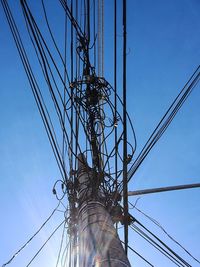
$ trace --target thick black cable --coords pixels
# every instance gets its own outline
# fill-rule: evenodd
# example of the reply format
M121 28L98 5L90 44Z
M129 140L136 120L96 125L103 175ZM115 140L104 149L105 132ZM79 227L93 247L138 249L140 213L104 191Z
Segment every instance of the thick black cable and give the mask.
M67 17L65 12L65 19L64 36L64 69L66 69L67 57ZM65 112L66 102L66 89L65 91L66 86L67 74L65 70L64 73L64 77L63 79L65 84L63 90L63 100L64 104L63 111L63 123L65 126L65 120L66 116ZM63 130L62 137L62 151L63 163L65 166L65 141L66 143L65 136L64 132ZM69 80L69 77L68 78Z
M48 48L40 32L34 19L26 2L25 0L26 7L28 11L27 16L29 12L29 14L33 23L33 26L36 27L37 34L39 34L38 37L40 36L50 57L55 68L58 74L60 79L64 86L65 86L64 82L60 73L56 65ZM68 141L68 145L72 153L73 153L72 149L71 148L70 143L68 139L68 134L67 136L66 130L63 124L61 113L57 100L51 86L50 81L49 83L49 87L53 97L53 101L54 101L56 105L56 109L58 112L59 119L61 122L61 126L63 130L64 131ZM39 39L35 38L35 39L38 44L39 45L37 45L40 51L41 56L42 59L44 54L45 58L45 61L43 60L44 65L46 64L45 62L46 61L48 65L49 69L50 67L48 61L46 57L45 53L41 53L41 52L43 49L43 47L42 50L39 44L40 43ZM64 106L63 100L61 96L59 90L58 92L59 96L63 106ZM66 90L67 93L71 100L71 98L69 92ZM69 122L70 122L70 119L68 117L67 111L66 113L67 117ZM33 29L32 31L35 36L35 33ZM31 26L32 24L30 23L30 27ZM79 146L80 152L81 150ZM38 42L39 40L39 43ZM51 73L52 75L52 72Z
M45 112L45 108L46 108L42 98L41 97L41 93L39 89L38 85L32 71L28 58L21 39L19 32L11 12L8 4L7 1L1 0L2 4L12 33L17 49L26 73L33 93L38 109L43 121L49 140L56 160L62 176L66 177L65 173L65 169L64 171L61 163L60 165L59 156L59 154L53 135L51 131L51 127L46 116Z
M93 17L93 34L94 42L93 40L94 55L94 60L93 58L94 63L93 64L95 69L96 67L96 41L97 37L96 28L96 2L97 1L93 0L93 10L94 8Z
M86 14L87 20L87 34L88 44L89 46L90 40L90 0L87 0L87 10Z
M42 5L45 17L45 20L51 37L54 45L62 62L64 66L64 72L68 81L69 84L70 82L69 76L66 66L66 57L64 57L64 60L61 53L59 49L53 34L49 23L48 16L46 10L45 3L44 5L44 0L40 0L42 1ZM66 38L66 28L67 22L65 18L65 20L65 40Z
M50 81L49 81L47 72L46 67L44 69L43 65L44 59L42 56L42 61L40 58L35 44L30 32L27 19L26 20L26 16L24 13L25 17L25 20L28 32L32 43L35 50L36 54L37 57L43 73L45 79L48 86L49 87L50 87L49 85ZM51 120L51 118L43 99L43 105L45 106L45 110L48 116L49 121L51 125L51 126L54 136L58 149L61 155L62 153L58 144L58 143L54 129L53 124ZM51 75L58 92L58 87L53 76L52 72L51 71ZM43 98L42 95L41 90L40 93L40 97ZM54 102L54 106L57 112L57 108ZM53 97L50 89L50 93L53 99ZM63 161L63 165L64 167L64 163ZM60 123L61 125L61 122Z
M75 111L76 109L75 116L75 152L76 158L78 155L78 146L79 128L80 122L77 110L79 109L78 103L77 102L73 105L75 105ZM75 79L78 80L80 76L80 58L76 52L76 75ZM79 2L80 1L76 0L76 21L79 21ZM79 41L78 39L77 32L75 32L75 40L77 45L79 45ZM75 94L76 100L79 96L77 88L75 88ZM77 160L75 160L74 169L77 169L77 164L78 164ZM80 20L81 22L81 18L80 16ZM81 27L81 24L80 25Z
M114 111L115 121L117 117L117 62L118 64L117 55L117 0L114 0L114 101L115 113ZM117 142L117 135L118 137L117 124L115 127L115 163L115 171L116 189L117 187L117 179L118 161L117 159L118 147L116 146Z
M128 247L127 249L128 243L128 192L127 165L127 119L126 115L127 111L126 98L126 89L127 91L126 84L126 58L127 34L127 30L126 23L127 25L126 12L127 12L126 7L126 0L123 0L123 9L122 7L123 13L123 197L124 217L125 218L124 225L124 232L125 252L127 256L128 251Z
M78 23L73 16L69 7L66 1L67 0L59 0L59 1L61 4L66 13L72 24L75 29L76 30L79 37L80 38L84 37L84 33Z
M73 83L74 75L74 29L72 24L71 23L70 36L71 36L70 43L71 41L70 48L70 54L71 72L71 83ZM74 125L73 118L73 101L74 88L71 88L71 106L70 113L71 111L70 123L71 127L70 138L70 144L73 151L73 123ZM73 155L71 152L69 156L70 171L72 171L73 167ZM70 11L73 17L74 8L73 1L71 1L71 7Z
M59 148L57 144L55 133L50 117L50 116L47 109L41 94L41 92L34 76L30 66L29 61L28 64L29 64L27 68L31 70L31 72L29 73L27 73L27 75L31 84L32 89L33 87L34 92L33 92L36 99L36 102L38 106L40 113L42 117L43 122L47 131L48 136L54 152L55 152L57 161L58 164L62 166L62 163L59 163L58 162L60 162L59 157L60 159L59 152ZM26 55L25 54L27 62L28 60L28 59ZM53 137L52 131L53 130L54 135ZM62 168L65 174L65 170ZM66 175L63 176L66 177ZM31 82L30 80L31 78ZM45 113L46 111L46 115ZM47 117L48 115L48 119ZM25 53L25 50L24 51Z

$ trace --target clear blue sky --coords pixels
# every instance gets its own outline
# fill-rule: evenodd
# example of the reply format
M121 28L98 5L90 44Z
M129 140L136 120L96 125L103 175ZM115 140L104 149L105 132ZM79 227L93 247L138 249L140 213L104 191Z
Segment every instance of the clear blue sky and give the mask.
M56 201L51 191L55 180L61 178L30 89L1 6L0 11L0 82L0 120L1 124L0 137L0 200L1 206L0 237L0 265L8 260L13 253L34 233L56 205ZM128 64L127 82L128 110L133 122L137 137L139 151L157 124L159 120L200 62L200 0L142 0L138 1L128 0L128 54L127 58ZM198 85L172 123L167 131L148 156L130 183L129 190L200 182L200 127L199 123L200 105L200 85ZM200 258L200 189L192 189L184 191L172 192L142 196L138 203L138 207L155 219L174 237L198 258ZM54 218L36 239L16 259L10 266L22 267L26 265L37 250L62 219L62 214L58 213ZM157 267L165 267L174 266L146 243L139 238L130 230L130 245L153 263ZM60 230L32 265L34 267L54 266L61 234ZM109 32L105 32L105 76L109 80L111 76L109 60L112 50ZM175 246L161 232L135 210L131 213L155 232L175 250ZM147 266L130 252L130 260L134 267ZM109 23L109 11L112 7L111 1L105 1L105 23ZM179 254L188 259L187 255L178 249ZM198 266L197 262L190 260L192 266ZM130 200L133 204L136 199L130 196ZM15 15L19 12L16 4ZM21 16L17 15L19 22ZM51 21L55 22L55 16Z

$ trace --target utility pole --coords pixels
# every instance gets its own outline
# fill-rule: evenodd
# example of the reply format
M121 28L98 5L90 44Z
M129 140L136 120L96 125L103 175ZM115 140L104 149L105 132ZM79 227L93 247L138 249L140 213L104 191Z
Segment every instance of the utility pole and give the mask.
M121 267L125 266L129 267L131 266L120 241L112 219L104 204L104 197L99 188L95 188L95 182L97 179L93 170L89 167L83 154L80 153L78 163L78 174L77 178L78 182L77 190L78 198L78 204L79 202L77 217L78 222L79 256L79 266L82 267L102 266L107 267Z

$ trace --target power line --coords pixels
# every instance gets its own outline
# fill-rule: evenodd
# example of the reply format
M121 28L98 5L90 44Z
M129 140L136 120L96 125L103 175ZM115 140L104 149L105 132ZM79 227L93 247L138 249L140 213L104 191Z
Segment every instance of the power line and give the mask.
M177 258L175 258L168 252L164 249L156 242L153 239L149 238L150 237L138 228L136 227L130 226L130 228L136 232L138 234L151 245L158 250L162 254L172 262L179 267L184 267L184 265L183 264L179 264L181 263L175 259Z
M30 237L28 241L15 253L14 254L7 262L2 265L2 267L4 267L12 262L19 254L27 245L29 245L30 242L34 239L47 223L52 217L56 211L57 211L60 204L60 201L54 210L53 210L49 216L40 227L34 234L34 235Z
M174 238L169 234L159 222L148 215L136 207L136 205L133 205L129 202L130 205L135 209L142 214L157 226L165 233L168 237L169 238L176 244L181 248L193 259L197 262L200 263L200 261L196 258L182 245Z
M148 241L155 247L163 254L169 258L170 260L175 261L177 266L181 265L182 266L186 266L191 267L191 265L187 262L180 256L167 245L159 238L146 227L136 219L134 218L133 217L134 223L131 223L131 228L141 235L143 237ZM137 226L134 224L135 223L139 225L141 227L146 231L146 233ZM148 235L149 233L152 237L152 238Z
M30 84L31 89L34 97L40 114L46 131L57 163L61 174L64 180L66 177L65 168L63 167L62 162L60 159L60 155L59 150L52 123L47 109L45 104L39 87L35 77L32 70L30 63L28 59L27 54L22 41L19 31L14 19L11 11L8 4L8 1L2 0L2 5L9 25L20 57L23 65Z
M175 99L166 112L153 132L149 138L139 154L128 171L128 181L130 181L133 176L150 151L163 134L166 130L185 101L195 87L199 81L200 77L200 66L198 66L196 70Z
M128 249L129 249L133 252L138 256L149 265L153 267L154 267L156 266L151 263L146 259L139 253L129 245L127 245ZM122 240L120 241L124 244L125 244Z
M65 221L66 220L63 221L59 224L48 238L37 252L34 256L29 262L26 266L26 267L30 266L33 261L35 260L38 255L42 250L44 247L56 232L63 224Z

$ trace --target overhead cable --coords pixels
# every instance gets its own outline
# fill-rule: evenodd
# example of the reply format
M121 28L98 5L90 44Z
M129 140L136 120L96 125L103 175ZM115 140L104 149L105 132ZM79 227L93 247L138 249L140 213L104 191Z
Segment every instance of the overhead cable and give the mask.
M2 265L2 267L3 267L11 263L22 251L26 246L30 244L30 243L39 233L44 227L47 223L52 217L56 211L57 211L60 204L60 201L54 210L53 210L49 216L40 227L34 234L35 235L32 235L26 243L15 253L14 254L7 262Z
M134 223L131 224L131 228L135 231L145 239L156 248L164 255L168 258L178 266L189 267L191 267L191 265L180 256L173 250L167 245L159 238L146 227L136 219L134 217ZM138 226L134 225L136 224L140 225ZM143 230L141 229L142 227L143 229ZM150 237L149 235L150 233Z
M40 248L34 256L25 267L26 267L30 266L33 261L35 260L38 255L42 250L48 242L57 231L60 227L64 224L65 220L63 221L59 224L48 238Z
M173 237L169 234L159 222L148 215L144 212L138 208L137 209L136 205L131 205L133 204L129 202L130 205L135 209L142 214L157 226L165 233L168 237L169 238L181 248L193 259L197 262L200 263L200 261L196 258L182 245Z
M175 99L166 112L153 132L149 138L139 154L128 171L128 181L130 181L133 176L150 151L157 142L161 137L168 127L176 115L179 110L182 106L192 91L198 83L200 79L200 66L198 66L196 70Z
M139 253L129 245L127 246L128 248L129 249L133 252L144 261L150 266L154 267L156 266L152 264ZM120 241L124 244L125 244L122 240Z

